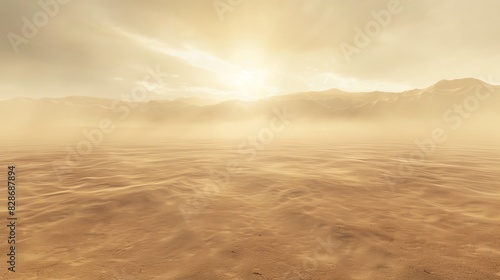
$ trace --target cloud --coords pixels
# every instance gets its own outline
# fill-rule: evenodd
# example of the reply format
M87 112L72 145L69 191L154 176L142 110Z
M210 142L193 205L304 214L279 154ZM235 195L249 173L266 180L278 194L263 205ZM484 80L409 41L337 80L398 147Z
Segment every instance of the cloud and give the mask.
M10 1L0 2L0 31L4 36L0 43L0 54L3 60L0 66L0 98L81 95L117 97L141 80L146 66L159 65L163 71L170 74L164 95L190 94L186 89L206 90L207 96L219 93L235 94L242 89L233 82L245 73L267 71L266 82L260 90L271 88L278 93L324 89L325 83L319 82L325 73L336 78L327 82L325 86L356 90L393 90L427 86L439 80L466 77L483 77L500 72L499 59L496 48L500 43L500 38L492 33L500 23L496 13L500 8L500 2L493 0L481 0L473 2L462 0L417 1L401 0L402 12L392 16L390 24L349 62L345 58L339 47L342 42L353 44L356 33L355 28L363 29L367 23L374 20L373 14L387 8L389 0L378 0L360 3L347 0L313 0L309 1L289 0L264 1L260 0L244 1L224 16L225 20L221 21L211 1L196 0L190 1L139 1L125 0L96 1L70 1L26 44L21 45L19 54L15 53L7 37L8 32L21 33L23 16L29 19L41 8L36 1Z

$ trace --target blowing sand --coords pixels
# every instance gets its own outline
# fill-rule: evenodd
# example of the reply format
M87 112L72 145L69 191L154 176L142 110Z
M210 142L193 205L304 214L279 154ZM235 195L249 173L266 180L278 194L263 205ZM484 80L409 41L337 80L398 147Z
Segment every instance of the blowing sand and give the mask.
M83 157L78 166L60 171L60 182L52 167L53 160L65 157L64 146L11 148L3 151L3 164L16 164L18 173L18 258L16 279L500 279L500 150L484 148L444 147L422 162L416 163L413 172L398 179L392 188L384 174L396 171L401 156L415 148L410 145L375 145L355 144L349 145L282 143L257 151L254 158L239 153L234 143L230 142L169 142L153 145L112 144L99 147L91 154ZM0 278L13 279L6 269L0 273ZM6 216L4 206L0 215Z

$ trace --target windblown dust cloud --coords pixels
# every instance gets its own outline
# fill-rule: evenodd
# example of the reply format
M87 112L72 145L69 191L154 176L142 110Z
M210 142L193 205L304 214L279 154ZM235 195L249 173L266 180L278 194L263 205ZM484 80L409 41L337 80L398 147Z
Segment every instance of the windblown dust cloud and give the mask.
M500 82L494 78L500 71L499 0L369 0L141 0L0 0L0 137L0 219L0 279L129 280L136 279L173 280L440 279L500 279Z
M31 112L11 121L11 126L26 127L3 137L3 162L17 165L19 196L19 264L16 279L471 279L495 279L500 277L500 248L498 237L500 218L500 155L498 122L499 88L477 80L441 81L428 88L399 93L347 93L336 90L293 94L250 102L236 101L196 105L185 100L148 102L137 104L90 98L16 99L0 103L2 120L18 111ZM8 272L2 270L1 277L13 279Z

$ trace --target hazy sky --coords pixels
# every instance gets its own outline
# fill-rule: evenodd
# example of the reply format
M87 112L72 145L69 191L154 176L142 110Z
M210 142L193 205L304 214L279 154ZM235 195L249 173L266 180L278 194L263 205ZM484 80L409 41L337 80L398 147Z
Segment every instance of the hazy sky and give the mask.
M209 0L58 0L3 0L0 4L1 62L0 69L0 98L82 95L118 98L138 85L149 89L151 98L170 98L188 96L239 98L334 88L355 91L387 90L395 91L428 86L439 80L467 77L475 77L485 80L500 73L500 16L500 0L400 0L221 0L217 1ZM149 69L159 69L162 73L161 84L147 78ZM42 8L39 3L48 3L48 8Z

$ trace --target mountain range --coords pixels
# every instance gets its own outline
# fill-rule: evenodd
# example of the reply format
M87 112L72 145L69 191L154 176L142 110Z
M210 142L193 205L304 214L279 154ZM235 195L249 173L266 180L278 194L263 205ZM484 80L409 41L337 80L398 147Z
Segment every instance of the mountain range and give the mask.
M494 116L500 115L500 86L495 86L476 79L467 78L455 80L443 80L429 87L402 92L346 92L336 89L317 92L303 92L271 97L254 101L233 100L221 102L209 99L191 98L182 98L174 100L158 100L146 102L133 102L100 98L84 97L45 98L37 99L18 98L0 102L0 116L9 123L17 125L60 126L91 125L106 117L126 124L160 123L193 123L204 124L214 122L236 122L269 117L275 108L283 108L304 121L323 122L347 119L361 119L365 120L376 119L424 119L440 117L449 110L456 111L461 107L466 111L475 111Z

